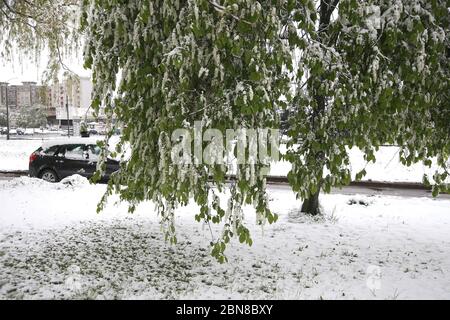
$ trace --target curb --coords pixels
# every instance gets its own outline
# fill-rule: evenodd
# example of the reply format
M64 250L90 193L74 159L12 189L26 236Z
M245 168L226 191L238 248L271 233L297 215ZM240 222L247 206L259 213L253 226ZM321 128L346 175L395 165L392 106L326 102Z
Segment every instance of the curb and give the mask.
M421 183L413 182L388 182L382 181L364 180L362 181L353 181L347 186L364 187L371 188L378 189L376 188L383 189L387 188L396 189L402 189L425 190L431 190L431 187L428 187ZM272 184L288 184L288 179L284 176L267 176L267 183Z
M28 174L28 170L13 170L11 171L0 171L0 175L5 176L27 176Z
M428 191L432 188L424 185L425 184L414 182L389 182L381 181L365 180L363 181L352 181L348 186L359 187L363 187L377 189L398 189L421 190ZM284 184L288 185L289 184L287 176L267 176L267 184ZM228 180L235 180L235 176L231 175ZM346 187L345 185L341 187Z
M421 183L409 182L388 182L376 181L368 180L366 181L354 181L350 183L350 186L363 186L373 188L383 188L402 189L425 190L432 190L432 188Z

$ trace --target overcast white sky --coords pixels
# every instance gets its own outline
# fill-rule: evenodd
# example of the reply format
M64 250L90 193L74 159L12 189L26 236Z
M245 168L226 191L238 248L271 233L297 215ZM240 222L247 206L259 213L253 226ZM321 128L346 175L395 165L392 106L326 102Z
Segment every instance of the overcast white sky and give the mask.
M26 58L22 60L16 59L13 61L0 60L0 81L7 81L11 84L19 84L23 81L35 81L40 83L42 79L42 74L45 70L48 60L45 53L43 53L39 61L31 58ZM82 76L86 76L90 75L90 71L82 68L82 57L74 57L64 62L73 71Z

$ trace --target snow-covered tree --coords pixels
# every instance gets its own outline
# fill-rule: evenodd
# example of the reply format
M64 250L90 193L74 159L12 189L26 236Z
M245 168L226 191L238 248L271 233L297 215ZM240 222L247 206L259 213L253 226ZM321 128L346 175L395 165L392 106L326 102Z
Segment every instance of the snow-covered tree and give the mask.
M115 151L122 154L127 147L132 155L122 162L120 172L113 176L98 210L102 209L108 196L114 191L130 203L131 212L140 201L153 200L158 206L162 225L169 240L175 243L174 209L192 199L201 207L196 219L205 223L222 223L223 232L211 242L213 255L220 261L225 261L224 250L231 237L238 236L241 242L253 243L243 220L242 205L254 204L259 224L276 221L276 216L269 210L265 189L264 164L239 165L226 207L221 205L217 193L224 190L228 167L222 165L199 163L196 154L192 155L192 164L176 165L171 156L172 146L171 133L178 128L192 129L198 119L204 128L228 129L278 127L278 110L290 106L289 148L286 158L294 165L288 177L294 191L304 200L303 211L318 213L318 191L349 183L351 179L347 147L357 146L365 153L366 161L375 161L374 152L382 143L397 143L402 146L400 156L405 165L422 160L428 165L435 155L443 171L433 177L438 184L447 176L446 162L449 152L449 59L449 12L445 1L413 0L409 1L387 0L360 1L354 0L288 0L258 1L251 0L127 1L84 1L82 25L86 34L85 65L93 70L94 92L93 107L97 109L102 105L108 118L124 126L122 138ZM357 174L356 179L363 178L363 171ZM109 131L115 131L111 121Z
M7 126L7 118L6 113L2 112L0 112L0 127Z
M287 10L285 1L238 1L220 2L213 0L167 1L84 1L83 22L87 38L85 52L85 65L93 70L94 94L93 108L104 104L106 115L111 119L113 114L124 127L117 152L122 153L124 146L129 145L131 149L130 159L122 162L121 171L110 180L107 193L99 207L101 209L108 194L117 191L122 199L131 202L130 211L142 200L152 200L157 204L162 226L170 242L176 242L174 222L174 209L180 205L186 205L191 198L201 207L196 219L206 224L221 223L223 227L221 234L212 238L212 254L221 262L226 260L223 253L230 238L237 236L241 242L252 243L249 232L244 223L242 205L251 204L256 208L258 223L273 222L277 218L269 209L265 189L265 179L261 174L264 164L243 164L238 166L228 203L224 205L220 203L218 193L225 189L228 169L227 165L202 163L196 154L191 155L192 164L176 165L171 156L173 144L171 133L178 128L193 129L195 121L200 121L203 128L219 129L224 135L226 129L277 127L278 118L276 111L285 103L279 98L289 90L287 71L290 66L290 49L280 35L282 28L281 18Z
M299 52L296 58L299 62L296 77L297 87L291 112L290 147L286 158L294 165L288 176L291 185L300 198L305 199L301 211L316 214L320 211L318 199L320 190L330 191L331 186L347 185L352 178L361 179L366 173L364 169L351 178L348 149L355 146L362 150L366 161L376 161L374 153L382 143L400 144L400 161L407 165L420 161L431 166L431 158L437 157L437 163L442 169L434 175L434 194L444 187L442 183L448 175L448 158L450 150L450 76L449 63L450 15L448 1L412 0L407 1L391 0L360 1L354 0L303 0L291 13L289 31L293 41L298 42Z
M45 106L40 104L36 104L32 106L24 106L20 107L19 111L16 117L16 126L23 128L38 128L47 125L47 120L45 110Z

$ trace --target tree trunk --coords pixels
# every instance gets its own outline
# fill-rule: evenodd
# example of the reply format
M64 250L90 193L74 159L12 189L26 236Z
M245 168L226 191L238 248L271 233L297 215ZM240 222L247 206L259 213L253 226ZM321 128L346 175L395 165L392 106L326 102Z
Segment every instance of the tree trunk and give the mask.
M323 152L320 152L315 155L315 161L319 164L321 169L317 172L317 176L320 182L319 182L317 190L314 194L309 194L309 197L303 201L301 212L307 213L313 215L321 214L319 204L319 195L322 184L322 177L324 164L324 156ZM330 23L331 15L336 8L340 0L320 0L320 14L318 34L318 41L326 43L328 38L327 34ZM326 98L320 93L316 91L317 87L313 87L312 89L317 106L312 119L312 128L315 129L315 124L324 113L326 105ZM319 143L323 142L319 139Z
M310 194L309 198L308 198L304 200L301 208L301 212L307 213L312 215L316 215L320 214L319 200L319 196L320 190L313 194Z

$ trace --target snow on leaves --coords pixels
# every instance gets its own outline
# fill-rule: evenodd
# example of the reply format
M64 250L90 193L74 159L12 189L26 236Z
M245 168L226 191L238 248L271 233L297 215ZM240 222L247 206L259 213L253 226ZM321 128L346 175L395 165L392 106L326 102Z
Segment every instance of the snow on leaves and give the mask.
M153 200L158 206L162 226L169 241L176 242L173 211L178 205L186 205L191 197L201 207L196 219L206 224L223 223L223 232L220 236L212 235L212 253L221 262L225 261L224 250L231 237L238 237L240 241L251 245L252 241L243 220L241 207L246 204L254 205L260 223L276 221L276 217L268 208L262 172L264 166L257 164L237 165L236 180L232 185L227 209L215 202L215 187L220 193L226 185L227 166L203 164L179 166L173 163L170 154L172 148L171 133L178 128L192 129L195 121L201 121L203 128L218 128L224 134L226 129L277 127L278 109L284 105L279 97L288 90L289 80L287 74L289 67L290 53L287 42L278 36L282 24L280 16L285 9L285 1L275 1L280 6L274 6L272 1L234 1L230 3L221 1L136 1L85 2L83 24L88 34L85 56L86 66L93 69L95 86L94 95L96 101L101 101L119 123L125 124L119 148L128 143L131 148L131 157L123 163L121 170L110 182L108 193L115 191L133 204L145 200ZM119 70L123 77L118 77Z
M82 24L87 34L85 65L94 71L94 106L105 105L105 113L125 128L118 150L129 144L132 154L110 182L106 196L114 191L131 203L131 211L139 201L152 200L157 203L162 224L169 241L176 242L173 210L192 199L201 207L196 219L206 224L222 223L223 233L211 241L213 255L221 262L226 260L224 253L227 244L234 235L243 243L253 243L241 213L243 204L253 204L261 223L275 221L277 217L268 208L262 165L239 165L226 209L215 201L215 192L224 191L227 174L227 167L207 164L176 166L171 162L171 132L178 128L192 128L195 121L201 121L204 128L231 129L279 126L279 109L290 107L289 143L286 158L293 166L288 178L298 197L305 198L351 181L348 147L358 146L364 152L366 161L376 161L374 153L380 145L388 143L401 145L400 160L408 164L437 157L442 170L434 176L440 190L443 175L448 174L449 136L449 14L443 1L416 0L408 1L393 0L363 1L352 0L330 1L301 0L257 1L250 0L122 1L93 2L84 0ZM360 171L357 178L361 179L366 171Z

